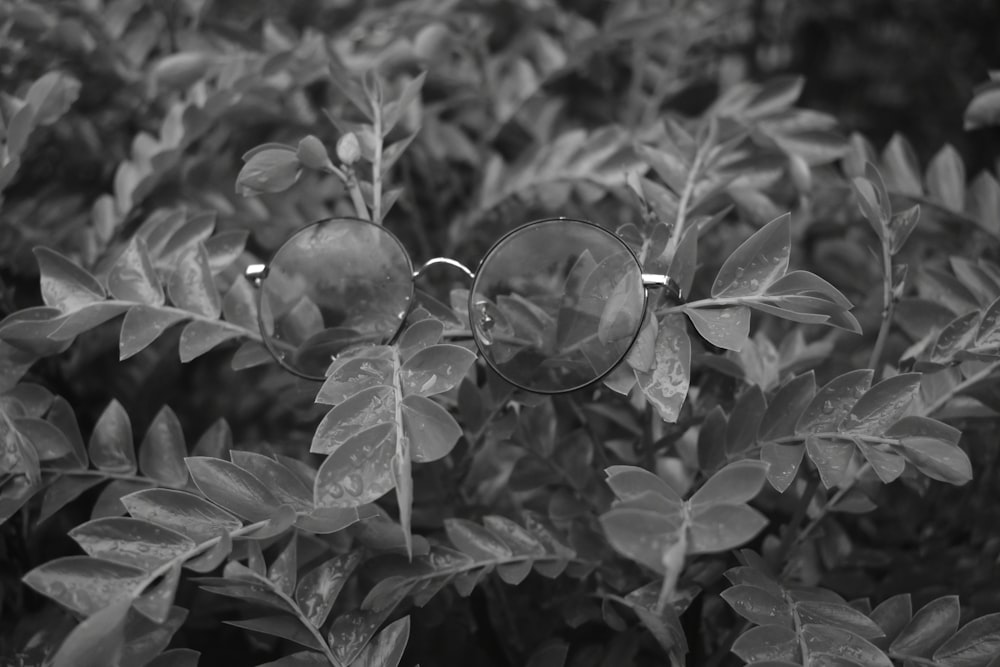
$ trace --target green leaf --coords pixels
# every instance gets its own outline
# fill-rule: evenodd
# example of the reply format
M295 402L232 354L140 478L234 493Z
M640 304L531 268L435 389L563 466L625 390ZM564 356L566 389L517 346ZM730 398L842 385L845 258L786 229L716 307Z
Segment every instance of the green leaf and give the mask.
M113 399L105 409L92 432L88 447L90 459L99 469L115 473L134 473L137 469L133 443L131 422L125 409L118 401Z
M892 667L892 661L877 647L870 642L849 631L826 625L806 624L802 629L801 634L809 654L818 653L826 653L831 655L850 659L866 667Z
M199 544L214 537L221 531L229 533L243 526L241 521L225 510L192 493L169 489L149 489L124 496L121 500L131 516L148 521L186 535Z
M279 506L279 502L272 492L259 480L251 474L229 462L209 457L189 457L185 461L192 478L199 489L207 498L240 517L252 521L268 519Z
M49 597L70 609L85 616L90 616L118 601L131 598L138 586L146 577L146 573L139 568L84 556L68 556L49 561L31 570L23 579L24 583L40 593Z
M524 556L541 556L546 554L546 550L543 544L527 530L515 522L505 517L493 515L483 516L483 523L486 529L493 535L500 538L511 550L515 555Z
M58 477L46 488L42 500L42 506L35 525L39 525L52 516L87 490L105 481L99 477L80 477L67 475Z
M396 426L392 423L381 423L359 433L334 450L319 467L313 489L313 502L318 508L355 507L373 502L395 487L392 471L392 461L396 451Z
M758 511L746 505L710 505L693 511L689 532L690 540L688 554L712 553L730 550L747 542L756 536L768 523L768 519Z
M680 514L668 515L643 509L614 508L600 517L600 522L609 542L614 549L625 556L661 574L665 572L663 557L667 550L682 538L683 520Z
M194 549L195 542L183 534L140 519L121 517L109 517L86 522L70 530L68 535L77 542L88 555L105 560L130 565L149 572L186 554Z
M758 587L744 584L734 586L722 592L721 596L736 612L749 621L758 625L767 625L772 624L790 628L793 627L793 620L787 604L784 599Z
M66 113L78 97L81 87L80 81L65 72L53 71L45 74L33 83L27 92L25 98L25 104L34 111L34 122L39 126L49 125L53 123Z
M444 520L444 527L449 539L459 550L475 559L477 562L503 560L511 557L513 553L510 547L502 540L485 528L470 521L454 518Z
M90 518L95 519L121 516L127 511L121 502L121 498L126 495L150 488L154 485L149 482L141 480L113 479L103 489L92 507Z
M851 411L858 399L868 391L874 374L871 369L858 369L844 374L832 380L819 390L801 415L794 430L797 435L833 431Z
M134 236L124 248L108 274L108 288L112 296L117 299L155 307L163 305L165 298L164 292L148 254L145 243L140 237Z
M18 417L12 420L15 429L20 433L21 437L33 446L40 461L46 461L60 458L73 454L73 448L65 434L55 426L43 419L32 417Z
M292 186L298 178L301 166L295 149L291 147L272 147L245 156L246 162L239 173L236 182L236 192L245 197L266 193L282 192Z
M298 511L307 511L313 508L311 484L307 487L305 481L301 479L290 469L272 458L258 453L239 450L232 450L230 454L231 459L236 465L252 474L273 492L281 503L292 505Z
M978 175L971 185L967 194L967 207L970 214L984 229L995 235L1000 233L1000 184L995 177L985 171Z
M609 467L605 470L607 477L607 483L618 498L623 501L627 501L648 493L659 495L679 511L684 502L674 489L661 478L645 469L634 466L619 465Z
M181 363L187 363L208 352L222 343L243 336L241 332L235 331L224 323L220 322L192 321L183 328L179 343L179 351Z
M761 389L758 385L750 385L737 399L726 426L725 439L725 446L727 454L733 458L744 452L754 444L759 425L766 408L766 402Z
M295 600L311 624L318 628L324 624L345 583L361 562L360 552L354 551L328 559L301 577L295 592Z
M430 396L448 391L457 386L476 360L476 354L462 346L450 344L436 344L420 350L402 364L400 371L400 381L404 395Z
M757 440L761 442L766 442L794 435L796 423L804 410L816 393L815 373L811 372L794 377L783 386L770 401L758 427Z
M53 322L59 325L47 336L54 341L68 341L83 333L92 329L124 313L128 308L127 304L112 302L98 302L83 306L79 309L63 316Z
M384 599L378 609L362 609L348 612L340 616L332 623L327 640L333 654L343 665L352 664L378 628L395 607L406 595L413 585L401 585Z
M934 479L957 485L963 485L972 479L973 474L970 460L967 455L960 447L944 441L929 437L905 437L900 440L902 446L901 452L906 459L926 475Z
M672 423L677 421L690 384L691 345L682 316L675 314L665 316L660 324L656 339L656 366L648 373L636 371L636 377L643 392L656 408L661 418Z
M830 301L844 309L850 309L852 304L838 289L822 278L811 272L800 270L795 270L787 273L768 287L766 294L770 296L795 295L806 296L816 296Z
M749 337L750 321L750 309L745 306L736 306L721 308L691 308L684 311L688 316L701 336L710 343L724 349L739 351Z
M783 493L795 479L805 452L805 447L802 443L790 444L765 443L761 448L760 456L761 460L768 464L767 479L779 493Z
M278 615L244 620L228 620L223 622L229 625L252 631L284 638L314 650L320 650L321 647L315 636L302 626L299 620L294 617L286 615Z
M339 359L332 364L327 376L314 402L331 405L337 405L366 389L382 385L388 385L392 382L393 372L393 364L391 359L382 354L376 354L372 351L366 350L362 356ZM379 351L385 348L374 348Z
M859 438L854 438L854 443L864 457L870 464L882 482L888 484L898 478L904 471L906 462L902 456L887 445L882 443L874 444L869 443Z
M873 621L859 611L848 605L821 601L802 601L795 604L795 608L801 623L806 624L810 623L831 626L849 631L868 640L885 636L883 630Z
M690 499L688 503L694 512L715 505L739 505L753 499L762 489L766 479L768 465L760 461L742 460L730 464L712 476Z
M438 460L449 454L462 434L462 429L452 416L439 404L421 395L412 394L402 399L402 413L403 427L410 441L412 460L416 462L430 462Z
M171 301L178 307L194 314L210 319L217 319L221 312L221 298L215 284L205 247L201 243L181 254L168 280L167 289Z
M400 355L404 362L418 352L441 341L444 331L444 324L439 320L432 318L416 321L404 330L400 336L397 345Z
M139 468L142 473L169 486L181 487L186 484L188 477L184 461L187 451L181 424L173 410L168 406L163 406L154 418L139 447Z
M204 245L209 258L209 264L213 274L217 274L230 266L243 253L248 235L247 230L231 230L215 234L204 240ZM237 280L233 282L234 289L238 285L248 293L253 293L248 281L242 280Z
M885 434L888 437L926 437L943 441L950 444L957 445L961 436L961 431L951 426L931 418L917 415L911 415L902 418L887 430Z
M840 432L859 433L870 435L880 435L902 417L919 390L921 377L921 373L904 373L883 380L871 388L860 397L838 427Z
M354 667L398 667L408 641L410 626L409 615L390 624L376 636L351 664Z
M150 586L146 587L142 595L134 601L133 605L135 609L156 623L163 623L167 618L173 605L180 579L182 563L176 562Z
M108 606L89 617L76 626L63 642L51 662L52 667L103 667L113 664L118 664L123 651L125 619L131 604L126 600Z
M990 81L978 88L973 98L964 112L964 128L969 131L1000 123L1000 82Z
M119 359L124 360L130 358L150 345L170 327L187 318L185 314L172 311L162 310L147 306L135 306L127 311L122 323L119 344Z
M937 648L953 635L958 628L960 616L959 598L953 595L938 598L930 602L915 613L912 619L893 641L889 649L891 655L895 657L931 658Z
M893 215L889 223L890 247L890 251L893 256L900 251L919 221L920 215L920 208L918 204Z
M946 667L986 667L990 659L1000 655L1000 613L992 613L970 621L938 648L933 655L933 661Z
M883 631L884 637L872 641L883 650L887 649L889 645L910 621L912 616L911 600L909 594L898 594L887 599L872 610L870 617Z
M772 284L786 273L790 254L790 216L786 214L773 220L756 232L739 246L726 260L720 269L711 290L712 298L725 298L760 295Z
M737 638L733 644L731 651L744 661L755 665L758 661L772 660L777 661L788 661L797 665L801 663L799 652L799 643L795 631L781 625L770 624L752 628Z
M63 312L71 312L90 304L104 300L106 295L103 287L94 276L57 252L44 247L36 247L34 253L39 265L41 292L44 303L48 306L57 308Z
M331 453L362 432L378 424L395 423L395 392L392 386L380 385L366 389L352 396L329 411L320 423L314 434L310 450L314 453L327 454Z
M186 648L170 649L146 664L146 667L198 667L200 652ZM127 667L123 662L122 667Z
M124 627L124 645L119 667L142 667L149 664L157 657L170 642L173 636L184 623L187 617L187 610L174 606L170 610L163 623L156 624L141 613L128 613Z
M805 440L805 448L810 459L815 464L825 488L839 487L845 483L847 470L854 453L855 447L853 443L809 436Z

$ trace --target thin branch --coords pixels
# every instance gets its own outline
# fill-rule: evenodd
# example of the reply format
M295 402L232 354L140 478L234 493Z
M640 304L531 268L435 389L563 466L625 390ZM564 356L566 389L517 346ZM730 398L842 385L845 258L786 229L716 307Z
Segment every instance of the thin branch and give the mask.
M889 234L888 229L880 240L882 251L882 265L883 269L882 284L883 307L882 312L882 318L877 338L868 362L868 367L874 371L874 380L877 381L880 377L880 361L891 326L895 304L895 299L893 295L893 270Z

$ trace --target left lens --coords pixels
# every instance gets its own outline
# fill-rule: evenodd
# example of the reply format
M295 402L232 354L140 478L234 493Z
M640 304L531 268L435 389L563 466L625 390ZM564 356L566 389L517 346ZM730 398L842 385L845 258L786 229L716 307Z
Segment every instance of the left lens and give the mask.
M498 373L514 385L539 393L558 393L581 388L603 377L622 361L638 334L646 302L640 264L628 248L617 236L591 223L566 219L550 219L527 224L499 240L483 259L470 292L470 320L474 336L486 360Z
M412 266L409 257L396 237L380 226L359 219L335 218L314 223L297 232L281 246L272 259L260 289L260 319L264 342L282 365L300 376L322 380L333 356L349 347L364 344L382 344L391 341L399 330L410 306L413 291Z

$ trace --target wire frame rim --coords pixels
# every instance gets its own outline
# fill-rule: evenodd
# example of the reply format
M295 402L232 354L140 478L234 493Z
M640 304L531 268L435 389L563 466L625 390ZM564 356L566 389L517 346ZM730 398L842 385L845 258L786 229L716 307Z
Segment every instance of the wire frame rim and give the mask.
M521 390L540 395L557 395L570 393L595 385L606 377L625 360L637 341L642 328L648 303L648 289L642 285L642 298L641 317L629 343L618 360L605 371L587 382L569 388L557 389L537 389L528 387L512 380L503 372L496 365L484 351L476 327L472 324L473 301L477 285L483 273L483 268L499 246L509 239L532 227L554 222L573 223L598 230L612 239L625 249L635 265L638 274L641 279L642 267L638 258L625 241L611 231L591 221L565 217L551 217L537 219L514 228L503 235L492 244L477 264L474 279L470 287L467 305L472 336L480 355L492 371L509 384Z
M406 262L406 274L408 278L409 290L406 310L392 335L385 344L390 344L398 338L414 305L415 288L413 276L413 262L407 250L398 237L385 227L368 220L347 216L331 216L304 225L289 235L273 253L265 265L267 272L258 285L257 306L258 327L262 342L273 359L285 370L300 378L323 383L326 379L326 375L313 375L297 369L283 359L282 355L275 349L270 337L265 332L263 317L263 303L266 282L275 259L296 237L310 229L329 223L360 223L377 229L395 242Z

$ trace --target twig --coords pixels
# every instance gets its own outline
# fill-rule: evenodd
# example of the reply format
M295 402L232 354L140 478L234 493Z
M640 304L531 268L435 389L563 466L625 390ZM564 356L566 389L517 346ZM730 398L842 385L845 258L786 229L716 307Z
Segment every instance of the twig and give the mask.
M891 325L895 304L895 299L893 295L893 271L890 244L887 230L881 240L883 276L882 284L883 300L882 318L877 338L867 365L874 371L874 379L877 381L881 375L879 367L881 358Z

